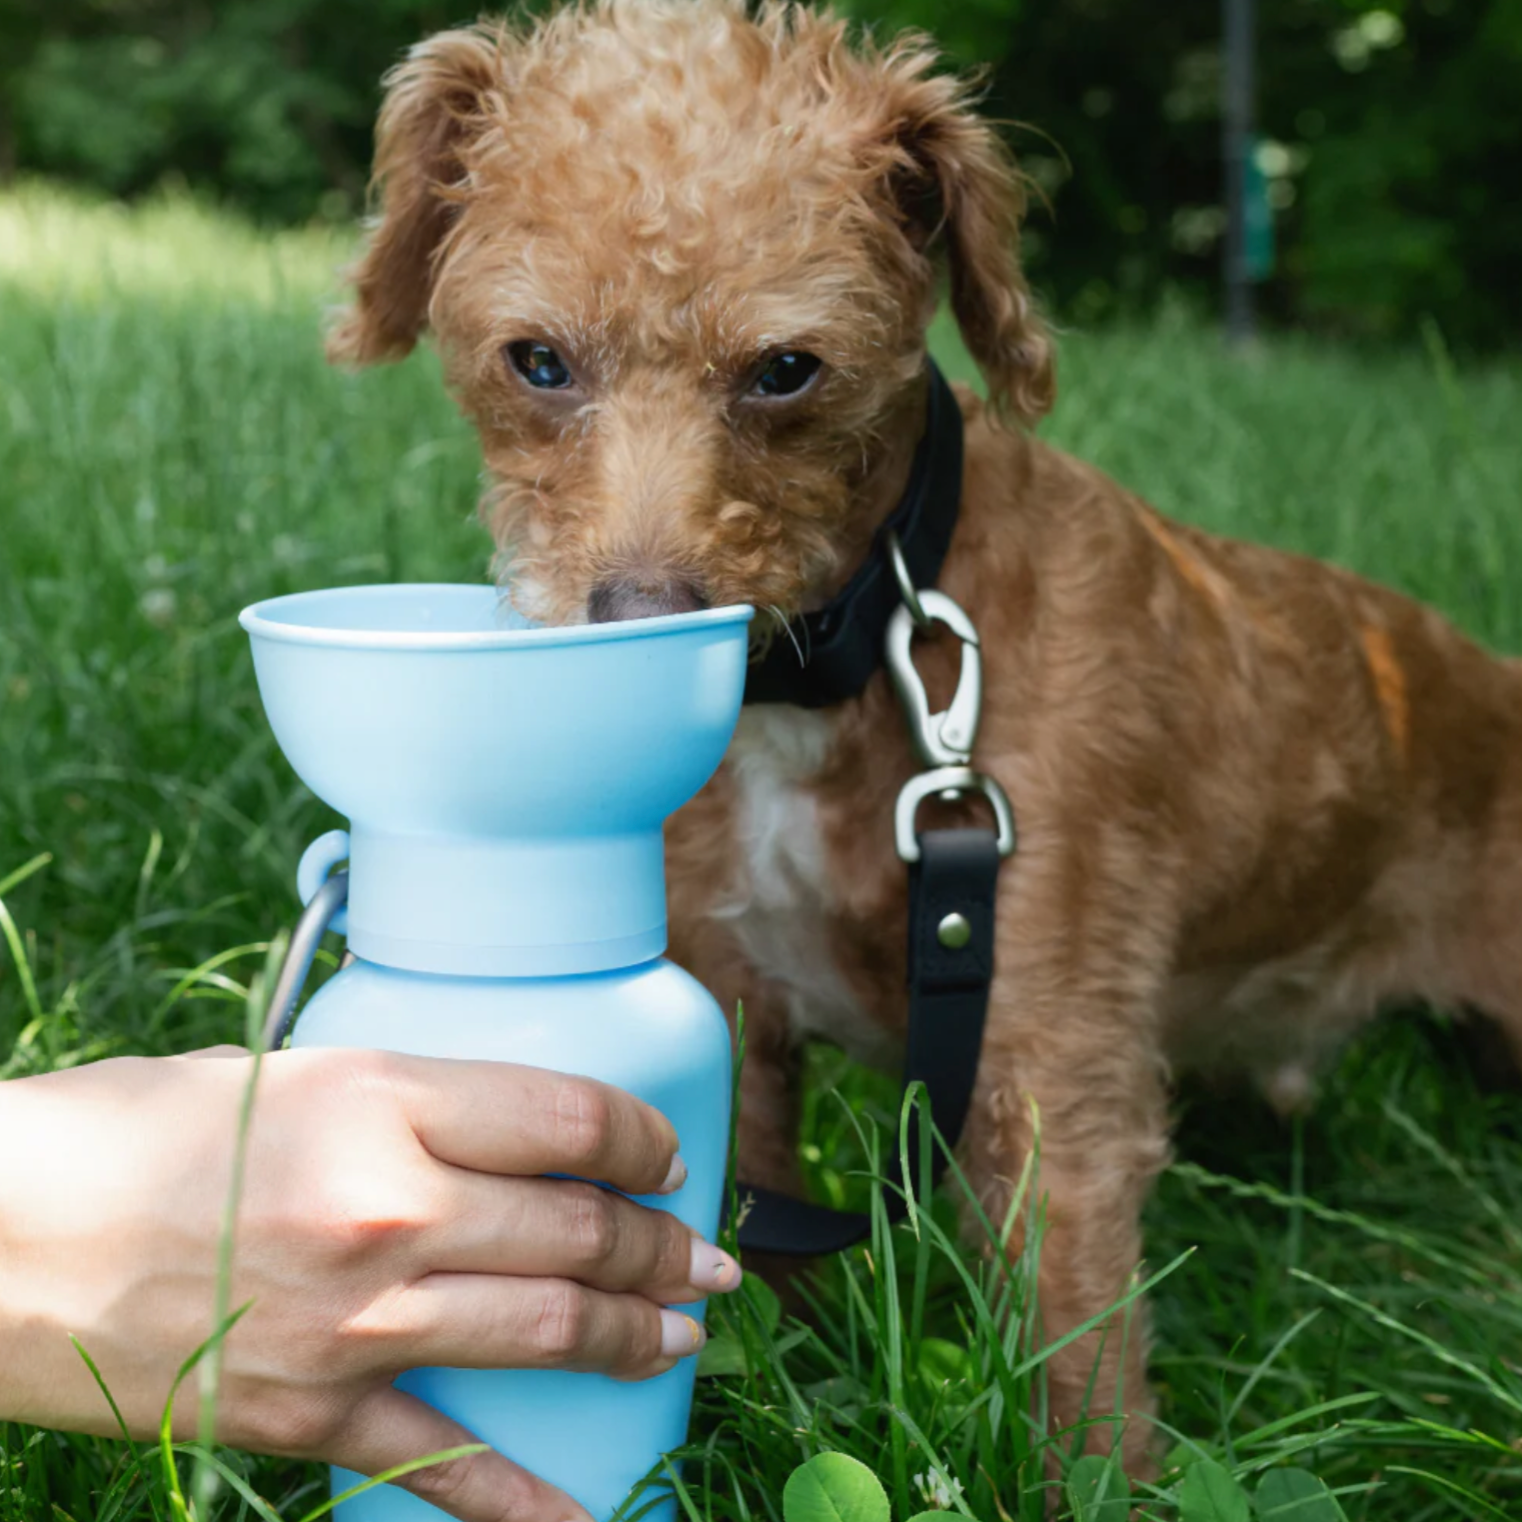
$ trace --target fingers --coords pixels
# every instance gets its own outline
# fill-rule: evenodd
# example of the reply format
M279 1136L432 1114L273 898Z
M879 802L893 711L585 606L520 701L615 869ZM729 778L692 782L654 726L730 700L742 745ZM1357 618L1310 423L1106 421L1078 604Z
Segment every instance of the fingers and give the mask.
M393 1482L463 1522L592 1522L588 1513L563 1493L547 1485L492 1450L416 1470ZM404 1463L475 1442L470 1433L428 1405L389 1386L364 1400L337 1442L318 1457L365 1476L373 1476Z
M511 1064L397 1057L387 1059L387 1069L400 1092L412 1128L426 1149L443 1162L485 1173L526 1176L556 1172L600 1180L631 1194L672 1193L685 1180L685 1167L676 1156L677 1140L671 1124L653 1108L615 1088L594 1081Z
M737 1288L742 1274L734 1258L695 1235L671 1214L639 1205L617 1193L582 1182L551 1179L505 1179L458 1169L446 1170L446 1207L421 1248L428 1269L436 1271L571 1279L592 1288L616 1293L633 1292L662 1303L685 1302Z
M662 1308L642 1296L609 1294L562 1279L443 1273L430 1275L405 1291L397 1307L396 1353L400 1366L426 1365L465 1368L561 1369L609 1374L622 1379L641 1380L666 1372L679 1361L700 1351L708 1338L700 1323L681 1311Z

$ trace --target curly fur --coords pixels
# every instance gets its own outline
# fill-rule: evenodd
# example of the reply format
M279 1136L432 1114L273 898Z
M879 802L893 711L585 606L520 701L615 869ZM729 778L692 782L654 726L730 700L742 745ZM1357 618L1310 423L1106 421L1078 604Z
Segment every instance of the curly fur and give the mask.
M923 37L853 44L831 15L773 2L752 22L736 0L600 0L521 32L485 25L429 39L390 77L376 151L380 211L331 351L352 363L400 355L431 327L457 397L479 429L491 483L483 509L519 598L547 619L584 619L591 590L610 578L699 587L712 603L748 601L786 616L831 595L901 491L924 412L925 335L943 252L957 318L990 386L991 408L964 395L968 454L962 513L941 584L978 623L989 668L978 764L1004 782L1022 822L1022 847L1001 882L996 987L964 1164L997 1220L1022 1167L1037 1105L1051 1230L1039 1266L1045 1328L1056 1337L1120 1296L1140 1259L1139 1208L1167 1153L1167 1078L1182 1067L1251 1074L1279 1104L1301 1102L1324 1055L1391 997L1476 1005L1522 1035L1522 667L1487 656L1432 613L1340 570L1208 536L1167 520L1099 473L1028 436L1054 395L1050 341L1017 264L1023 186L1006 152ZM724 770L669 831L674 954L750 1021L742 1141L744 1167L761 1183L795 1185L796 1048L811 1029L890 1062L903 1031L905 880L892 846L891 804L916 767L884 678L829 715L748 714ZM1074 1342L1049 1367L1056 1420L1079 1419L1097 1355L1094 1409L1146 1413L1145 1338L1112 1330ZM787 405L757 405L746 386L766 356L796 347L825 360L818 384ZM504 360L504 346L528 338L553 345L578 375L573 394L533 392ZM951 653L926 651L932 681L950 682ZM1140 1463L1148 1424L1129 1423L1126 1451Z

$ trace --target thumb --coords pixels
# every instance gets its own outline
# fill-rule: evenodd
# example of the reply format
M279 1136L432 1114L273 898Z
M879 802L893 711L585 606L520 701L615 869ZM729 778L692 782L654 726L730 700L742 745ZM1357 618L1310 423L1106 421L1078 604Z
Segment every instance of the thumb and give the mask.
M416 1470L391 1482L463 1522L592 1522L588 1513L562 1492L546 1484L491 1449L483 1452L449 1459ZM321 1457L364 1476L375 1476L397 1466L479 1441L467 1430L417 1398L388 1386L367 1398L353 1413L341 1436Z

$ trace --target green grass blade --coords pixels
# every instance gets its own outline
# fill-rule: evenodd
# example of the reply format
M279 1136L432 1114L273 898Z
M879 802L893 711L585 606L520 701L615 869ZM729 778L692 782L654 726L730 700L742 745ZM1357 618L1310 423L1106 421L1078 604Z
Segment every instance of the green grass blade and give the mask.
M1522 1415L1522 1397L1503 1386L1471 1360L1453 1353L1434 1338L1400 1321L1366 1300L1303 1270L1294 1270L1294 1277L1312 1285L1339 1302L1357 1310L1384 1328L1419 1345L1441 1362L1461 1372L1516 1414Z
M249 1483L223 1460L216 1451L197 1442L176 1445L177 1452L189 1455L193 1459L196 1473L208 1468L217 1475L220 1482L228 1486L264 1522L282 1522L280 1516L266 1500L259 1496ZM202 1502L196 1500L196 1516L204 1518L210 1514L202 1508Z
M184 1382L198 1367L210 1349L221 1343L252 1306L249 1302L218 1323L213 1333L180 1365L164 1405L159 1428L159 1446L162 1473L173 1516L183 1522L189 1522L192 1517L179 1477L173 1433L174 1403Z
M330 1498L303 1516L299 1522L315 1522L328 1515L338 1506L354 1499L380 1486L437 1465L489 1451L489 1444L472 1443L455 1447L392 1467Z
M4 900L0 897L0 931L7 942L20 984L25 1005L32 1022L41 1023L44 1017L32 969L22 937Z
M44 852L35 856L5 877L0 879L0 900L31 877L53 863L54 857L51 852Z
M94 1360L80 1341L74 1334L70 1333L69 1339L75 1350L86 1366L109 1406L124 1441L129 1444L134 1441L115 1399Z

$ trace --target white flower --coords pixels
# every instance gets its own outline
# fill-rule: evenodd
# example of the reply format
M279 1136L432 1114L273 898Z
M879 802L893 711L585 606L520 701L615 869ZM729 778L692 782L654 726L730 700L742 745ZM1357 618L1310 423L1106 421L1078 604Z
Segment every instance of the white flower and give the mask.
M963 1486L959 1480L951 1479L949 1484L939 1473L928 1471L915 1475L914 1481L928 1509L950 1511L963 1493Z

